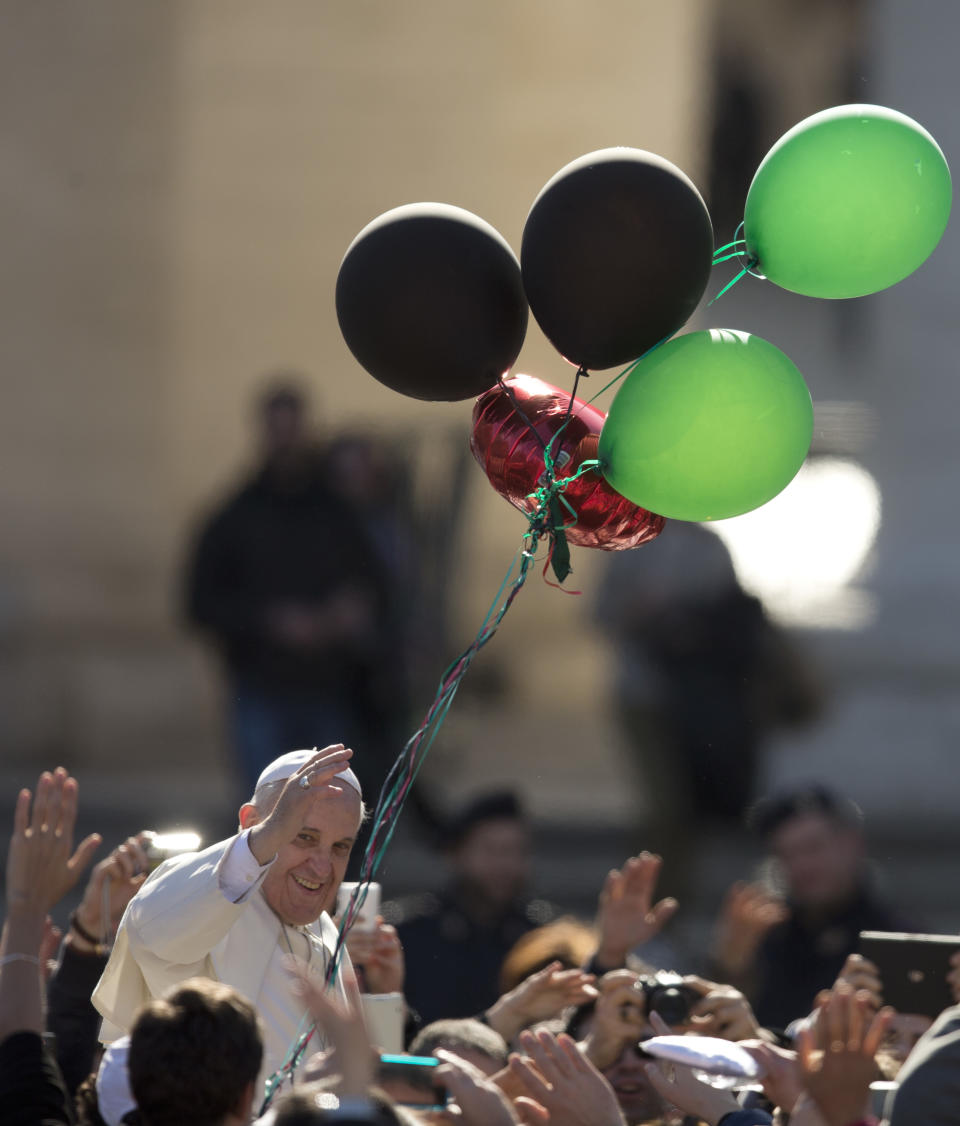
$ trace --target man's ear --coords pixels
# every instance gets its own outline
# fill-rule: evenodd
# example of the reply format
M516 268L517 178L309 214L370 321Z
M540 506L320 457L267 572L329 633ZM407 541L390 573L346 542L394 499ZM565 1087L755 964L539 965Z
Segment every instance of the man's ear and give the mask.
M239 816L240 830L246 830L257 824L261 821L260 813L256 806L251 803L246 803L240 807Z

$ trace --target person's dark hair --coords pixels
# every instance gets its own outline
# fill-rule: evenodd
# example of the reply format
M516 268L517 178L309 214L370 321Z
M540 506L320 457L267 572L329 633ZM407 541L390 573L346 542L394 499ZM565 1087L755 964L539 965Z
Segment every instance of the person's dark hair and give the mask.
M754 804L748 812L746 820L748 829L766 841L786 823L795 818L811 814L822 816L842 827L858 829L862 828L864 819L862 810L855 802L844 796L835 793L823 786L814 784L762 798Z
M462 843L473 829L482 823L501 820L526 821L526 813L519 798L514 792L507 790L499 790L480 795L474 798L448 821L443 836L443 844L448 849L453 849Z
M231 986L198 977L185 982L161 999L152 1001L142 1009L132 1026L128 1062L131 1089L146 1126L213 1126L237 1109L251 1083L255 1082L263 1060L262 1040L255 1008Z
M433 1056L438 1048L443 1048L455 1053L469 1051L482 1055L490 1060L499 1070L508 1064L508 1044L498 1032L478 1020L470 1018L448 1018L432 1022L420 1031L409 1046L409 1054L416 1056Z
M338 1106L340 1099L328 1089L326 1082L308 1085L290 1093L277 1104L273 1126L315 1126L335 1120L339 1126L404 1126L412 1120L403 1114L383 1092L373 1089L367 1093L366 1108L357 1108L353 1114L349 1112L346 1106Z

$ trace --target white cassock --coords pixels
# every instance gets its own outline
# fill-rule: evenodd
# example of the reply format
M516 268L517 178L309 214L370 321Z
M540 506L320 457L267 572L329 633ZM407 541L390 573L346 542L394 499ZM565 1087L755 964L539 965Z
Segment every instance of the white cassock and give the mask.
M264 1029L264 1062L258 1086L280 1067L294 1041L307 1027L303 1002L292 991L293 980L283 965L283 957L293 952L322 976L337 940L337 929L325 912L317 922L301 928L282 923L266 902L260 887L272 863L261 866L248 848L247 831L199 852L176 857L162 863L143 885L125 910L108 963L91 999L103 1018L100 1039L107 1044L129 1032L140 1006L187 979L199 976L230 984L255 1005ZM350 963L345 949L333 993L347 1003L340 976ZM324 1045L319 1030L312 1038L307 1055Z

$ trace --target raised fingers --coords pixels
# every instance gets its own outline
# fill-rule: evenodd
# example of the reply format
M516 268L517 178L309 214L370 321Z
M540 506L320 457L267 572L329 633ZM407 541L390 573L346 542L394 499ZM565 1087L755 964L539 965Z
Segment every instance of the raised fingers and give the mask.
M292 777L302 789L321 787L328 784L335 776L346 768L354 752L350 749L338 744L324 749L307 762Z
M590 1070L592 1066L588 1062L578 1047L574 1039L566 1033L561 1033L555 1038L559 1050L566 1057L573 1071Z
M508 1069L510 1073L532 1096L538 1102L542 1102L549 1097L552 1092L552 1087L533 1065L531 1061L513 1053L509 1058Z
M541 1031L535 1034L528 1030L520 1034L520 1042L534 1061L537 1067L549 1082L553 1083L562 1077L568 1077L571 1073L571 1063L559 1049L555 1038L549 1032Z
M14 833L18 836L25 836L30 825L30 807L32 794L29 789L24 788L18 793L14 816Z
M847 996L845 1004L847 1019L847 1034L846 1041L848 1049L852 1051L859 1051L862 1043L863 1029L863 1012L861 1005L856 996Z
M351 757L354 752L343 744L332 744L318 751L296 771L294 777L298 777L316 770L328 768Z
M138 834L135 836L131 836L124 842L135 864L135 874L145 873L149 871L150 865L150 861L145 850L147 839L144 834Z
M874 1016L863 1037L863 1053L872 1057L876 1055L896 1014L892 1008L886 1007Z
M74 874L73 879L77 879L91 861L94 853L102 842L101 836L94 832L84 839L77 848L69 862L69 867Z
M64 770L60 790L60 802L55 829L56 834L68 841L72 841L76 820L78 804L78 784L75 778L68 776Z
M54 784L53 775L45 770L39 777L35 791L30 829L35 833L42 831L48 824L51 796Z

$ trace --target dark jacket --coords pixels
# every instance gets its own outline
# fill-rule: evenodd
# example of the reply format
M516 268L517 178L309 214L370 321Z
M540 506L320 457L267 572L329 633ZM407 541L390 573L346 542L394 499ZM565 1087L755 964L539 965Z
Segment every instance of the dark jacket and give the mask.
M806 919L799 909L792 910L789 918L769 931L759 949L755 965L756 983L751 999L759 1023L765 1028L784 1029L793 1021L810 1013L818 992L833 985L848 956L858 950L860 930L909 930L903 919L864 887L853 900L843 908L815 921Z
M282 487L267 470L260 471L202 527L186 577L187 617L215 637L233 674L261 690L291 695L352 693L368 662L382 659L380 654L338 644L295 650L274 643L267 635L265 622L269 608L285 601L320 608L330 598L350 588L374 600L378 621L386 618L386 585L380 559L353 510L326 486L320 461L289 487Z
M79 952L64 942L58 966L48 983L46 1027L55 1039L57 1061L68 1091L72 1097L81 1083L91 1073L99 1045L98 1036L101 1018L91 1001L91 995L107 963L107 956Z
M34 1032L24 1031L12 1034L0 1043L0 1125L5 1126L70 1126L74 1121L71 1099L68 1095L58 1068L42 1037Z
M405 997L426 1025L437 1019L474 1016L489 1008L499 997L499 975L504 958L518 939L530 930L551 921L555 912L551 905L542 900L511 904L494 923L482 924L474 921L469 911L469 892L451 886L438 894L420 895L385 906L384 913L396 925L404 951L406 968Z
M960 1126L960 1004L945 1010L915 1046L898 1076L899 1088L892 1093L892 1104L888 1101L886 1114L891 1126Z

